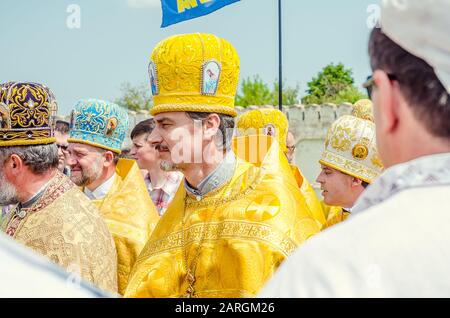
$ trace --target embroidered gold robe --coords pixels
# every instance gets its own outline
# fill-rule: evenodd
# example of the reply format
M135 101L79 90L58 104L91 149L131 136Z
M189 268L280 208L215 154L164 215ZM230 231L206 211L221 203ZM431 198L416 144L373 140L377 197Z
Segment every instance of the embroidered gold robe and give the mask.
M335 206L330 206L326 205L322 200L321 204L323 208L323 211L325 211L327 222L324 228L327 228L331 226L339 223L347 219L350 214L349 212L344 211L341 207Z
M323 211L321 203L318 198L314 190L304 175L303 175L298 167L294 165L291 165L291 169L297 182L299 188L306 201L307 205L315 219L318 223L321 228L326 227L326 220L325 215Z
M21 210L27 212L22 219L16 214L14 209L3 219L2 230L19 242L31 248L67 270L78 275L102 289L117 293L117 273L116 252L113 240L109 231L98 210L80 190L69 179L58 171L56 176L51 180L44 193L30 208Z
M160 218L147 190L140 170L135 161L126 159L120 159L116 167L116 177L112 186L104 198L100 200L93 200L103 216L114 239L116 246L118 258L118 281L119 293L123 294L128 281L128 277L131 269L139 254L143 248L156 224Z
M259 167L238 158L234 174L231 180L221 187L208 194L200 201L186 191L182 184L168 209L161 219L133 268L125 297L184 297L189 287L188 271L194 274L192 297L251 297L255 296L285 258L300 244L320 231L297 187L284 154L275 147L265 157L265 162ZM273 165L278 160L280 165Z

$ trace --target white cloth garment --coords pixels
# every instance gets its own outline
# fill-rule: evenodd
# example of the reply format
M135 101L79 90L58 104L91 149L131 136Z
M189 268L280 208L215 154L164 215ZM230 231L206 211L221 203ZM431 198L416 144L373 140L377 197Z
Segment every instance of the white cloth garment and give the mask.
M114 183L115 178L117 173L113 173L115 174L111 177L101 185L97 187L94 191L90 191L87 187L84 188L84 192L89 199L94 200L99 200L104 198L107 194Z
M78 278L66 272L56 265L13 240L0 232L0 276L2 277L0 287L0 298L75 298L98 297L106 297L111 295L102 292L82 281Z
M450 153L422 157L387 169L362 195L353 209L353 217L313 237L295 251L291 257L286 260L262 292L261 297L450 297Z
M433 67L437 76L450 94L450 38L449 34L450 28L450 0L383 0L381 3L381 24L383 32L405 50L414 55L426 61L429 65Z

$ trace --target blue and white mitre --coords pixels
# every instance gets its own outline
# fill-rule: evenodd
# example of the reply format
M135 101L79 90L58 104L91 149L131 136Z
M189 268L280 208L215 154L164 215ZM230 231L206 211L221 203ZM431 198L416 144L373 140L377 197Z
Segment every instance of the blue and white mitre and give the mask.
M113 103L95 99L79 100L71 114L69 142L88 144L93 146L112 151L121 154L121 147L129 127L129 120L127 112L125 109Z

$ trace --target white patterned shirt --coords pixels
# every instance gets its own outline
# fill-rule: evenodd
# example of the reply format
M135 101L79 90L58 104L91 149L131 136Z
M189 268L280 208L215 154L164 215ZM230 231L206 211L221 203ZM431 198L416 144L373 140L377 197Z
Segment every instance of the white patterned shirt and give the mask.
M161 187L155 188L152 185L149 174L144 178L149 194L160 216L163 215L170 203L174 197L183 178L183 174L180 172L172 171L167 173L167 176L164 183Z
M317 235L301 246L282 264L278 271L262 292L261 297L450 297L450 153L445 153L423 157L388 168L361 196L352 210L353 217Z

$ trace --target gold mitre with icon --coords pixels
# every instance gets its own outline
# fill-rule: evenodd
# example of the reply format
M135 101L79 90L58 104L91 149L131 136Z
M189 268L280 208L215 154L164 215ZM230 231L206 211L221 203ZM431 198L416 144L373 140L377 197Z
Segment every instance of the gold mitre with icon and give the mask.
M376 136L375 125L373 121L372 104L368 99L356 102L351 115L346 115L339 118L334 122L328 132L325 142L325 149L319 162L325 165L362 180L368 183L372 183L381 173L383 168L376 146Z
M237 123L237 128L240 136L257 135L264 135L269 136L278 141L281 151L287 152L286 142L289 123L287 118L284 113L277 109L259 109L246 112L239 116Z
M56 100L51 90L47 87L41 84L28 82L9 82L0 84L0 147L18 146L39 145L54 143L56 140L54 136L55 117L58 108Z
M234 108L235 97L239 78L240 64L239 57L235 49L228 41L211 34L196 33L171 36L158 44L153 51L148 69L154 105L151 111L152 115L165 112L185 111L190 112L203 112L225 114L235 117L237 114Z

